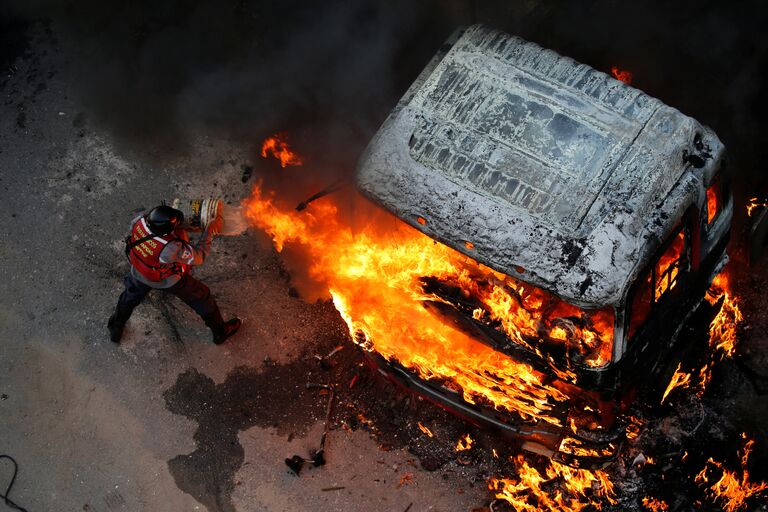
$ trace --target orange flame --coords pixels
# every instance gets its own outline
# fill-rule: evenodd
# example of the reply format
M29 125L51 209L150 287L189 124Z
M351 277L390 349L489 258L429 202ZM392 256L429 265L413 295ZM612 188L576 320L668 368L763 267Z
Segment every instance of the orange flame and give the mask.
M470 450L474 444L474 440L470 436L469 434L466 434L460 438L457 443L455 449L458 452Z
M628 85L631 85L633 78L633 74L629 71L620 69L616 66L611 66L611 75L618 80Z
M433 437L433 434L429 428L425 426L420 422L418 422L418 426L421 431L429 437Z
M600 365L607 359L612 348L612 314L587 314L535 288L498 273L433 240L390 216L378 224L373 220L357 234L339 219L337 207L327 201L318 201L311 211L282 210L256 186L251 197L243 203L247 219L271 236L279 252L289 240L305 249L311 259L310 276L326 286L354 341L367 351L375 351L386 359L397 362L420 377L458 393L470 404L480 403L518 415L523 421L542 421L563 427L563 418L554 412L559 404L569 399L568 395L529 365L515 360L474 339L453 322L440 315L439 307L449 301L425 289L425 277L440 285L459 287L467 297L478 297L478 315L498 323L511 338L525 342L527 329L536 333L561 327L585 349L587 363ZM559 315L576 318L576 321L554 323L542 315L549 310L566 312ZM381 210L375 209L367 217L383 216ZM563 369L559 375L569 379L573 374ZM548 310L539 309L546 302Z
M696 379L697 395L702 396L712 378L712 371L717 362L734 356L736 349L738 327L743 321L737 298L731 293L729 278L726 271L722 271L714 279L710 287L706 292L705 299L713 306L722 301L720 309L709 325L709 348L708 361L696 372L689 372L681 371L681 364L679 364L668 385L662 397L661 404L665 402L668 396L674 389L690 387Z
M711 322L709 328L709 360L699 371L698 395L702 395L711 380L712 371L717 361L732 357L735 353L737 340L737 330L743 319L737 300L730 290L730 284L728 274L724 271L716 276L705 297L711 305L716 305L722 298L722 305L716 316Z
M286 140L286 135L283 133L279 133L267 138L263 142L261 152L261 157L266 158L270 155L279 160L282 168L289 166L299 166L303 165L303 159L297 154L291 150Z
M680 268L677 263L683 253L685 245L685 234L681 229L661 256L656 264L656 273L655 296L659 297L676 286Z
M712 502L719 505L727 512L735 512L747 507L747 501L753 497L764 493L768 488L768 483L764 482L755 483L750 481L747 466L749 456L753 448L754 440L747 440L741 456L741 469L734 471L729 470L722 464L709 458L703 469L695 476L695 482L705 487L705 495ZM714 481L717 472L720 472L720 477ZM746 440L746 434L741 435Z
M681 362L677 367L677 368L670 381L662 397L661 404L663 405L667 397L671 391L679 387L681 388L688 387L691 381L691 374L687 372L681 371Z
M720 359L734 356L737 338L737 328L743 320L743 316L738 305L738 301L732 294L728 277L725 272L721 272L713 281L712 285L708 291L706 297L710 304L716 304L722 296L723 300L722 307L710 324L709 333L710 333L709 344L711 349L720 355Z
M495 497L508 502L517 512L578 512L590 506L600 510L604 501L616 505L615 492L612 483L604 471L592 471L572 468L553 461L549 462L543 473L530 465L521 454L514 459L518 479L494 478L489 481L489 489L495 492Z

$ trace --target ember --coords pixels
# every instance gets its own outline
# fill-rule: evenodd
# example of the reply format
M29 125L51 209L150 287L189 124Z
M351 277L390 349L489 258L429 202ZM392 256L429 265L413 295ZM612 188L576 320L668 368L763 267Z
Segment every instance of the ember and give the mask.
M266 158L270 155L277 159L283 168L290 166L299 166L303 165L303 159L290 149L286 139L287 137L285 133L278 133L264 140L261 151L261 156Z
M633 77L632 73L626 70L622 70L615 66L611 67L611 75L618 80L623 82L628 85L631 85Z
M756 197L752 197L747 201L746 209L747 215L751 217L756 210L762 208L768 207L768 199L760 199Z
M721 203L720 195L721 191L719 180L716 179L706 190L707 218L707 223L711 224L720 209Z
M625 434L628 440L634 440L638 438L644 425L644 421L634 416L630 416L628 419L627 425L625 429Z
M398 488L399 488L405 485L411 485L413 482L413 473L409 472L405 472L407 473L404 473L400 480L398 484Z
M747 467L749 456L753 448L754 440L747 440L741 456L741 470L732 471L726 468L720 463L709 458L704 468L695 476L695 482L705 488L705 493L708 499L722 507L727 512L734 512L746 508L749 500L756 496L763 495L768 488L768 483L764 482L756 483L750 481ZM746 435L741 436L746 440Z
M643 506L648 510L652 512L663 512L669 510L669 506L665 501L654 498L648 497L643 497L642 502Z

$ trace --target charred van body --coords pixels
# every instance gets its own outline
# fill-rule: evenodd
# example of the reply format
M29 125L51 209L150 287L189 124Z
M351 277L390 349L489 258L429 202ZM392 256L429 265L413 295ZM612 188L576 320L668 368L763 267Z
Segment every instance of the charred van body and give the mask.
M425 277L423 286L438 299L430 307L492 347L543 372L574 399L561 413L564 427L513 418L494 409L466 403L460 393L421 379L395 362L370 354L390 377L471 420L523 439L523 447L578 466L596 465L616 454L621 438L616 419L641 387L670 360L680 326L701 302L711 280L725 264L732 209L724 159L724 147L712 130L656 99L601 72L516 37L477 25L456 33L426 67L372 139L358 166L357 185L364 194L421 232L501 274L527 324L512 332L488 321L469 296L455 293L454 284Z

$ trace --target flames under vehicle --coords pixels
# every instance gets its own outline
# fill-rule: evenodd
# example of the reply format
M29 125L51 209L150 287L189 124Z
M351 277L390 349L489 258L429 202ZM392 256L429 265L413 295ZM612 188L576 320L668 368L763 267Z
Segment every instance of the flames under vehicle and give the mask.
M420 281L429 298L424 307L495 350L532 367L546 385L569 398L548 408L548 418L519 414L486 404L467 402L460 391L442 381L424 378L372 350L367 352L383 374L476 423L521 439L523 448L578 467L599 466L618 452L623 434L620 418L638 390L659 380L661 370L684 350L678 334L686 318L699 306L712 279L725 264L732 209L722 144L712 130L656 99L601 72L516 37L477 25L458 31L438 52L384 122L358 163L357 186L367 196L421 232L478 262L466 274L470 283L426 275Z

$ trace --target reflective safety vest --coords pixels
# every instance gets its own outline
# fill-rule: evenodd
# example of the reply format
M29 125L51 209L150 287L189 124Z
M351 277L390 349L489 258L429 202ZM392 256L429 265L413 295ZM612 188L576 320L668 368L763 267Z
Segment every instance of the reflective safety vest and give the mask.
M178 263L161 263L160 258L160 253L167 244L172 241L186 241L186 234L183 230L175 231L163 236L153 236L144 217L140 217L133 225L130 236L125 240L129 247L128 255L129 261L138 272L149 281L158 282L174 274L181 276L188 272L189 265ZM144 238L148 239L138 244L131 244Z

